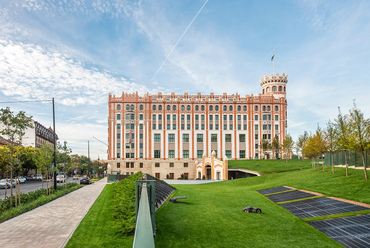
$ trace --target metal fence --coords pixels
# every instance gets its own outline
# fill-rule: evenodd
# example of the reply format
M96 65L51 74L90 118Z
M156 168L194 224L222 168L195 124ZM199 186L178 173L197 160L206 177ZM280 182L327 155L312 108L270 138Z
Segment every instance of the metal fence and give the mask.
M357 152L347 151L347 161L349 166L354 166L358 167L363 166L363 164L361 152ZM345 165L345 153L346 152L342 151L333 154L334 165ZM330 153L326 153L324 161L326 166L332 165L332 157ZM369 154L368 150L364 155L365 161L366 166L369 167L370 163L368 159Z

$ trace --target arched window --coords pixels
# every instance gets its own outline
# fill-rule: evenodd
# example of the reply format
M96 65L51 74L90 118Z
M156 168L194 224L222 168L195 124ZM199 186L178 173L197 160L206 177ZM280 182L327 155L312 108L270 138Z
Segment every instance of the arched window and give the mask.
M176 105L173 105L173 111L176 111Z
M286 87L284 85L284 93L286 91Z
M265 94L265 90L263 88L263 94Z
M281 92L282 91L282 87L280 85L279 87L279 91Z
M196 111L200 110L199 109L198 105L196 105L195 108Z
M276 90L276 86L273 86L272 89L273 92L277 91Z
M258 111L258 106L255 106L255 111Z
M140 110L143 110L143 105L140 105Z
M238 106L238 111L241 111L241 106Z
M158 110L162 110L162 105L159 105L158 108Z
M232 106L229 106L229 111L232 111Z
M126 110L129 111L129 105L126 105Z
M117 110L120 110L121 109L121 105L118 104L117 106Z
M204 111L204 105L201 106L201 111Z
M131 105L131 111L135 110L134 109L134 105Z
M266 106L263 106L263 111L266 111Z
M218 105L215 106L215 111L218 111L219 109Z
M167 110L170 111L170 105L167 105Z
M275 111L278 111L278 106L275 106Z
M228 110L227 109L226 105L225 107L224 105L224 111Z
M209 108L210 111L213 111L213 107L212 104Z
M184 111L185 109L184 105L181 106L181 111Z
M245 105L243 108L243 111L246 111L247 109L247 107Z
M267 111L270 111L270 106L267 106Z
M153 111L157 110L156 109L156 105L153 105Z
M190 105L187 105L187 110L190 111Z
M270 92L269 91L269 87L266 88L266 93Z

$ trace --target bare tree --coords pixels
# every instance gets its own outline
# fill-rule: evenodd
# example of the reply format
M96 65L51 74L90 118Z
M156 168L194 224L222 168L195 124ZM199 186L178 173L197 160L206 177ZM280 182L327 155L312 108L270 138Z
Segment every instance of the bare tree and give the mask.
M329 119L329 122L327 124L326 133L325 131L327 145L327 149L330 154L331 154L332 168L332 172L334 175L334 158L333 154L337 151L337 144L335 141L336 133L337 131L335 127L331 121Z
M346 172L346 176L348 176L348 158L347 154L350 147L350 133L349 120L348 115L342 115L342 114L339 107L338 108L339 113L337 119L334 119L334 124L335 128L337 131L335 136L335 142L339 150L340 150L344 151L345 157Z
M288 157L292 150L294 143L292 137L291 138L290 134L287 134L283 142L283 148L286 154L286 164L288 161Z

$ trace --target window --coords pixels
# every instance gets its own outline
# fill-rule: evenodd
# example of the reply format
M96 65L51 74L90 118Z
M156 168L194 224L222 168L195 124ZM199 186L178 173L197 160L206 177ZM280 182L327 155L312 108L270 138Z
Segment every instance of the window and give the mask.
M225 111L227 111L227 107L225 105L223 109Z
M270 111L270 106L267 106L267 111Z
M258 125L255 125L255 130L258 130Z
M228 125L224 124L224 130L227 130L227 126Z
M241 115L237 115L237 118L240 122L241 118Z
M154 134L154 142L160 142L160 134Z
M160 163L155 163L155 167L158 167L156 168L160 167Z
M188 163L184 163L184 167L188 167Z
M176 114L173 114L173 120L176 120Z
M278 121L278 115L275 115L275 121Z
M241 124L238 124L238 130L241 130Z
M219 115L215 115L215 120L218 121L219 119Z
M130 128L130 124L126 124L126 129L129 129Z
M172 162L170 162L169 165L169 167L173 168L174 167L174 163ZM172 174L174 173L169 173ZM172 179L173 179L173 178L172 177Z
M158 108L158 110L162 110L162 105L159 105Z
M199 110L199 106L197 104L195 107L196 112L197 111Z
M201 130L204 130L204 124L201 124Z
M231 157L231 150L226 150L225 153L226 157L230 159Z
M241 106L238 106L238 111L241 111Z
M117 124L117 129L120 129L120 124Z
M183 134L183 142L185 143L189 142L189 134Z
M276 90L276 86L273 86L272 89L273 92L277 91Z
M131 168L134 168L134 164L135 163L131 162Z
M190 130L190 124L187 124L187 130Z
M134 158L134 153L131 153L131 158Z
M203 122L204 118L204 115L201 115L201 119Z
M142 110L143 110L143 105L140 105L139 109Z
M263 125L263 130L267 130L267 125Z
M203 134L197 134L197 142L203 142Z
M139 124L141 125L139 126L141 131L143 128L143 124Z
M199 125L197 124L195 124L195 130L198 130L199 129Z
M212 104L209 108L210 111L213 111L213 107Z
M160 113L158 116L158 120L162 120L162 115Z
M209 126L210 131L211 130L213 130L213 125L211 123Z
M155 177L158 179L160 179L160 173L155 173ZM158 165L158 167L159 167L159 166Z
M176 130L176 124L173 124L173 130Z
M143 120L143 114L140 114L140 120Z
M139 146L140 149L143 149L143 143L140 143Z
M117 168L120 168L120 163L117 163Z
M143 163L140 163L140 168L143 168Z
M204 111L204 105L201 106L201 111Z
M184 124L181 124L181 130L184 130Z
M231 123L229 126L230 129L228 130L233 130L233 125Z
M143 134L141 133L140 132L139 139L143 139Z
M134 129L134 124L131 124L131 129Z
M239 157L241 158L245 158L245 150L240 150L239 153Z
M135 110L134 109L134 105L131 105L131 111Z
M126 139L130 139L130 133L126 133Z
M245 142L245 134L239 134L239 142Z
M121 108L122 107L118 104L117 106L117 110L120 110ZM118 168L118 167L117 166L117 168Z
M216 143L217 143L217 134L211 134L211 142Z
M232 121L233 120L233 116L231 115L229 115L229 120Z
M278 125L275 125L275 131L276 131L280 130L278 129Z
M170 111L170 105L167 105L167 110Z
M245 130L247 130L247 125L245 123L243 126L244 131Z
M263 120L267 120L267 115L263 115Z
M157 110L156 109L156 105L153 105L153 111Z
M175 151L173 150L169 150L169 154L168 157L171 158L175 158Z
M232 109L232 106L229 106L229 111L232 111L233 107Z
M190 115L187 115L187 121L190 121Z
M231 134L225 134L225 142L231 142Z
M120 158L120 153L117 153L117 158Z
M158 124L158 130L162 130L162 124Z
M218 130L219 129L219 125L217 124L215 124L215 130Z
M152 116L152 120L156 120L156 115L154 113Z
M278 106L275 106L275 111L278 111Z
M160 158L160 150L154 150L154 158Z
M247 115L243 115L243 120L246 121L247 119Z
M126 162L126 168L129 168L130 163L128 162Z
M282 87L280 85L279 87L279 91L282 91Z
M263 111L266 111L266 106L263 106Z
M190 111L190 105L187 105L187 110Z
M255 149L258 149L258 144L255 144Z
M120 133L117 134L117 139L120 139Z
M219 109L218 105L215 106L215 111L218 111Z
M183 158L189 158L189 150L183 150Z
M185 106L183 104L181 107L181 111L184 111L185 110Z
M255 111L258 111L258 106L255 106Z
M171 143L176 142L174 141L175 139L175 134L168 134L168 142Z
M121 115L119 114L117 114L117 120L120 120L121 119Z
M182 113L181 118L182 121L183 119L184 121L185 117Z
M267 134L263 134L263 139L267 139Z
M197 158L200 159L203 157L203 150L197 150Z
M167 124L167 130L171 129L170 128L170 124Z
M227 115L222 116L225 118L223 118L225 122L227 119Z
M117 143L117 149L120 149L120 143Z
M199 116L197 115L195 115L195 120L198 121L199 120Z
M243 111L246 111L247 109L247 107L245 106L243 106Z
M126 110L129 111L129 105L126 105Z
M271 125L269 123L268 128L268 130L271 130Z

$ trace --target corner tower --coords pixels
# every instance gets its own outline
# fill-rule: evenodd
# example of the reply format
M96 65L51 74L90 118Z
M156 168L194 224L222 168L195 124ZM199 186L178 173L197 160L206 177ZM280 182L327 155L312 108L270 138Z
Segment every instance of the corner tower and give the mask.
M278 98L282 97L286 98L286 85L288 81L287 78L287 74L283 73L284 74L280 75L277 72L276 75L269 74L269 76L265 76L261 78L262 95L272 95L276 98Z

